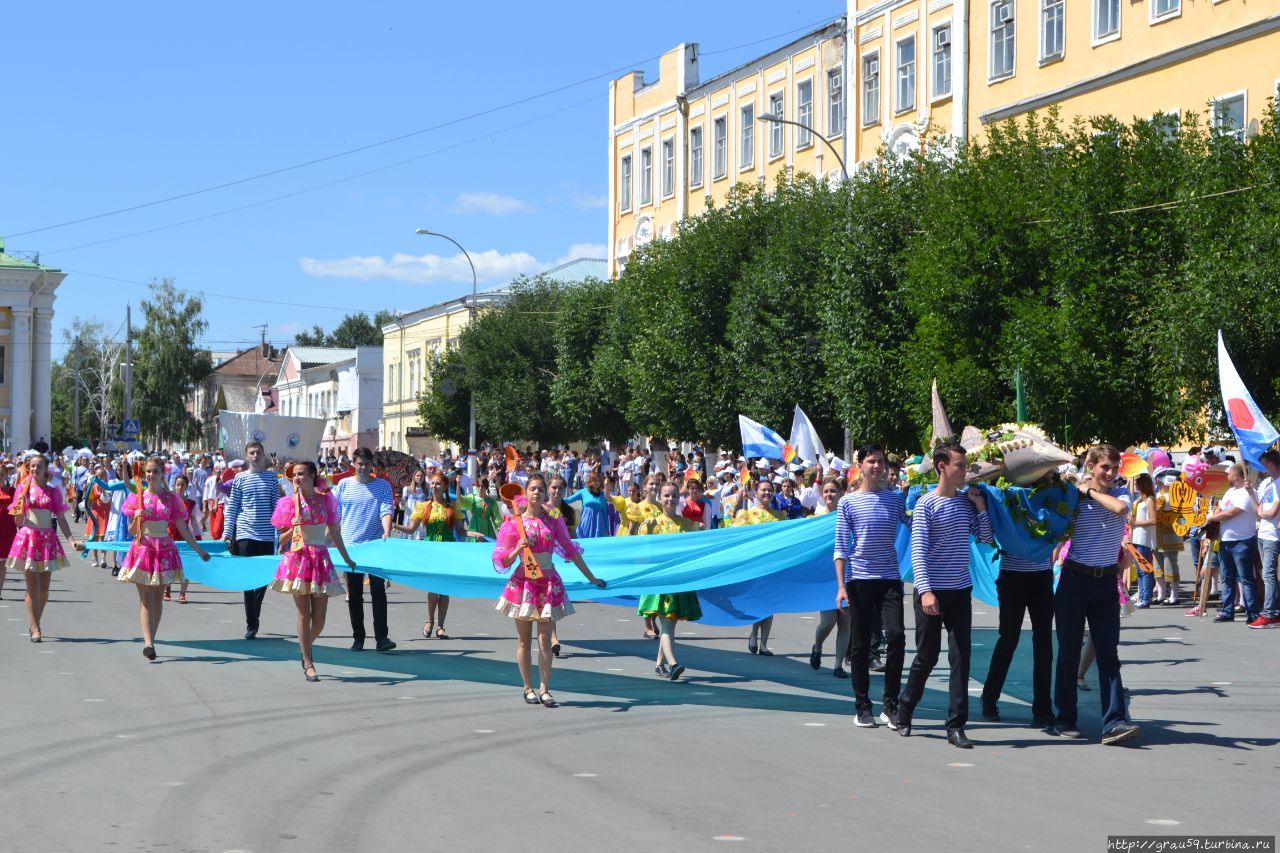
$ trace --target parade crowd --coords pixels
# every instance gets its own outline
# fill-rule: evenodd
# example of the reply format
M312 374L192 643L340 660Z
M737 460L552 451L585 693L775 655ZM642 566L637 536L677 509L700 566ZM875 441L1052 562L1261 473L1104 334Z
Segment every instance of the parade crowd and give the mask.
M178 539L207 561L205 543L222 541L235 557L280 555L273 583L244 592L245 640L256 639L268 590L288 595L293 601L303 677L318 682L312 646L326 627L328 599L344 595L351 627L351 650L364 650L368 637L364 597L370 598L374 649L386 653L397 648L388 627L387 580L359 572L346 547L391 537L441 542L469 541L492 549L495 568L511 575L495 607L514 621L523 701L553 707L552 661L562 653L556 623L575 611L551 557L570 561L588 582L605 587L586 564L579 541L597 537L671 534L836 513L831 606L819 614L808 663L819 671L833 631L832 674L851 681L857 727L886 726L906 737L945 638L950 680L945 728L951 745L967 749L972 613L971 539L999 547L982 490L968 486L969 460L962 446L943 442L922 463L937 479L934 487L911 495L900 459L876 443L862 446L850 464L832 455L811 466L693 448L659 457L634 444L618 452L500 448L479 453L470 477L465 456L412 457L367 449L305 461L276 460L256 441L238 459L205 453L95 455L87 449L56 454L43 447L3 460L0 497L0 587L6 570L24 576L30 641L39 644L51 573L70 564L61 544L128 543L127 551L88 549L91 564L136 587L144 657L153 661L164 601L188 602ZM1053 475L1078 491L1070 535L1039 563L1002 555L997 581L1000 630L980 697L982 719L1000 721L999 701L1027 617L1031 625L1032 724L1064 738L1083 738L1077 722L1078 692L1092 690L1085 673L1096 664L1103 744L1125 743L1140 733L1129 717L1119 654L1120 619L1133 609L1184 604L1187 584L1202 580L1219 603L1215 623L1243 621L1251 628L1280 627L1277 581L1280 452L1261 455L1268 475L1257 482L1220 447L1194 448L1184 465L1227 466L1228 487L1199 525L1181 536L1166 521L1175 468L1120 479L1121 451L1099 444ZM685 672L676 643L677 623L702 618L697 592L655 593L642 596L637 610L656 645L655 675L676 682ZM909 527L916 656L906 662L905 599L897 542L903 524ZM428 592L422 637L448 641L449 596ZM751 625L746 648L753 655L771 656L772 615ZM871 673L883 673L879 716L874 715ZM329 548L346 564L340 575Z

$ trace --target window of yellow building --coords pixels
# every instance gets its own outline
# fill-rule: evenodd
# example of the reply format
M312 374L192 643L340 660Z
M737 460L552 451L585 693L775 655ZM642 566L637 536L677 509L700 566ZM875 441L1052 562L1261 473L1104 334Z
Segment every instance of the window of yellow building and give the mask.
M714 119L713 126L713 179L718 180L725 177L727 167L726 152L727 142L727 120L724 116Z
M827 76L828 96L828 116L827 133L828 137L837 137L843 134L844 116L843 69L836 69L829 72Z
M755 123L754 104L747 104L741 108L740 113L740 170L745 170L752 167L754 160L754 135Z
M862 125L871 126L877 124L880 119L880 67L879 50L862 56Z
M896 80L895 113L899 114L916 109L916 40L914 34L897 42L895 46L896 56Z
M1150 0L1150 19L1152 23L1156 23L1180 16L1181 10L1181 0Z
M620 211L625 212L630 210L632 205L632 159L630 154L621 158L619 174L619 183Z
M695 127L690 130L689 139L689 187L701 187L703 182L703 127Z
M662 197L667 198L673 196L675 191L674 181L675 177L675 153L674 139L669 137L662 141Z
M784 142L785 126L779 122L771 122L769 126L769 155L771 159L782 156L784 149ZM780 91L769 96L769 114L780 117L784 117L784 96Z
M1093 0L1093 39L1095 44L1120 37L1120 0Z
M933 42L932 79L932 97L936 99L950 96L952 91L952 55L951 36L952 28L950 22L934 28L932 35Z
M797 128L796 145L799 150L813 145L812 132L808 129L813 127L813 82L811 78L797 83L796 114L796 121L804 128Z
M641 149L640 156L641 160L640 167L640 206L652 204L653 180L653 154L652 145Z
M1013 76L1014 71L1016 44L1016 10L1014 0L996 0L990 4L991 57L989 77L992 81Z
M1042 0L1041 17L1040 60L1041 64L1062 58L1064 52L1065 32L1064 24L1065 8L1065 0Z

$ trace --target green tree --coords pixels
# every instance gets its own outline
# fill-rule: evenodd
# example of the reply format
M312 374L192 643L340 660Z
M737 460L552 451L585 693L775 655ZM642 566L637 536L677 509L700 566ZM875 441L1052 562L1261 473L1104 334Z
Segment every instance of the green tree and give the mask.
M199 298L176 288L172 279L163 279L150 284L150 297L141 302L143 325L136 338L137 351L133 361L134 375L133 390L134 416L139 419L145 434L153 436L157 447L165 440L187 440L199 438L200 424L187 410L185 403L190 389L213 370L209 353L197 346L197 340L208 326L202 315L202 303Z
M623 410L619 409L611 395L609 385L617 380L616 374L611 380L595 369L596 357L608 328L610 316L615 310L613 303L615 288L612 282L591 279L565 289L560 296L560 307L554 331L555 374L550 389L553 413L574 440L587 440L604 437L619 443L633 434Z
M390 310L378 310L371 319L367 312L348 313L332 332L327 332L319 325L313 325L311 330L298 333L294 339L294 346L330 347L335 348L353 348L363 346L383 346L383 326L395 320L397 315Z

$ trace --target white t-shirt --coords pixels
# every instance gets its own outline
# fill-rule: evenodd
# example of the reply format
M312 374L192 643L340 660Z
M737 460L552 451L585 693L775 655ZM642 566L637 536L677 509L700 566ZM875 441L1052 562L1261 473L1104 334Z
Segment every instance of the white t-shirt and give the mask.
M1133 526L1131 540L1133 545L1154 549L1156 537L1154 526ZM1150 507L1155 502L1140 495L1135 507L1135 521L1146 521L1151 520Z
M1257 535L1258 525L1257 505L1246 487L1228 489L1219 505L1219 510L1238 508L1242 511L1234 516L1221 522L1220 527L1222 540L1227 542L1245 540Z
M1268 477L1259 484L1257 491L1259 501L1263 509L1277 501L1278 497L1277 485L1273 479ZM1277 534L1276 519L1267 519L1260 516L1258 522L1258 537L1263 540L1275 541L1280 538Z

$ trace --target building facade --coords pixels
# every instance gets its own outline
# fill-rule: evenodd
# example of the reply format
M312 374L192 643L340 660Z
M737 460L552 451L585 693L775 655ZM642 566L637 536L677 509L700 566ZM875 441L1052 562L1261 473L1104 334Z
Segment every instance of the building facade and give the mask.
M275 385L283 359L281 352L267 345L253 347L236 353L211 353L214 368L208 376L194 387L187 410L201 423L202 449L217 449L219 440L218 411L252 412L259 409L258 401L264 389L270 389Z
M470 318L472 297L468 294L401 315L384 327L382 416L379 425L378 445L417 455L438 453L443 445L419 426L418 397L429 388L428 379L433 360L454 346ZM591 278L605 279L608 275L607 264L604 259L575 259L547 270L538 277L562 284L576 283ZM482 310L506 300L513 282L502 287L478 293L475 300L476 310Z
M383 347L347 348L291 347L285 351L278 378L274 386L278 414L325 419L326 423L320 449L337 456L348 454L358 447L376 448L378 444L378 423L381 412Z
M43 266L36 260L5 253L5 242L0 238L0 443L5 451L22 451L41 440L51 441L52 362L51 358L53 306L57 289L67 275L56 269Z
M988 124L1057 106L1064 122L1106 114L1125 121L1163 114L1180 121L1192 112L1217 130L1246 137L1255 131L1280 89L1280 4L1229 0L947 0L847 0L846 15L756 59L702 82L697 44L681 44L662 56L655 81L636 70L609 83L609 272L617 276L635 249L651 240L673 237L683 219L725 202L736 183L767 187L784 167L831 179L877 158L883 150L918 151L930 135L981 140ZM760 118L776 114L805 128Z

